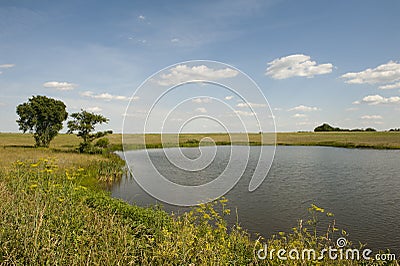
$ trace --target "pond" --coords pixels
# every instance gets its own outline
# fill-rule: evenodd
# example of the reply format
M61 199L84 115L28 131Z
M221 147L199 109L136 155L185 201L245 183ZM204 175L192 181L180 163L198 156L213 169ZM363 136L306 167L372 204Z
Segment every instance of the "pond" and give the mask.
M356 243L366 243L367 247L375 251L389 249L395 252L400 252L400 150L349 149L328 147L278 146L272 166L264 182L254 192L248 192L249 183L257 163L260 149L272 149L267 146L252 146L248 163L243 175L234 188L225 195L229 202L229 207L233 210L237 207L238 219L241 225L251 233L260 233L266 238L281 231L290 232L299 219L307 218L307 208L314 204L334 213L338 227L346 230L349 234L348 239ZM211 180L220 174L229 160L230 146L218 146L215 158L209 166L197 172L182 170L170 162L161 148L147 151L157 170L170 180L183 185L199 185ZM142 206L147 206L162 203L165 209L176 213L187 211L187 207L174 206L160 202L150 196L129 176L125 176L120 183L114 185L111 189L112 196ZM140 158L146 157L146 151L141 150L126 152L126 159L135 158L139 163L130 167L138 167L144 176L149 172L140 163ZM199 153L199 148L180 148L186 156L195 158ZM230 222L237 221L234 210ZM171 148L170 153L179 152L179 148Z

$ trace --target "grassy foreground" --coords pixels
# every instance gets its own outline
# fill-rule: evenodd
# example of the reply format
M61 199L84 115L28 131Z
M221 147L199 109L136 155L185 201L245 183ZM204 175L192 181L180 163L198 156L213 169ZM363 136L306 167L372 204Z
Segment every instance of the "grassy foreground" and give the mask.
M158 207L144 208L128 204L120 200L114 199L102 188L111 182L117 181L123 173L123 161L110 153L93 155L75 153L79 141L74 135L59 135L48 149L37 149L32 147L33 143L32 137L28 135L2 133L0 138L1 159L0 166L0 265L132 265L283 265L359 265L363 262L352 260L330 260L326 257L321 260L296 260L282 261L277 258L261 260L256 257L256 251L266 243L270 249L310 249L321 250L335 245L335 240L346 233L336 228L333 215L314 205L310 209L310 217L294 226L293 231L266 238L259 237L257 242L239 224L228 226L224 217L231 214L225 199L194 208L190 212L177 216L168 214ZM120 135L110 135L110 142L114 145L120 144ZM201 135L188 135L185 142ZM387 263L375 261L376 265L388 265ZM322 232L315 229L322 227L327 229ZM158 143L156 134L153 143ZM394 260L391 264L398 265Z

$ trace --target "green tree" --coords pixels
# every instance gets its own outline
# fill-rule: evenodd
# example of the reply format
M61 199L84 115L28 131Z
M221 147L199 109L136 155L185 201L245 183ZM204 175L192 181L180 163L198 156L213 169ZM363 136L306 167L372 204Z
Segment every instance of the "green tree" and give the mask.
M319 126L314 129L314 132L318 132L335 131L350 131L347 129L342 129L338 127L333 127L326 123L323 124Z
M93 152L94 150L92 142L96 139L104 136L108 134L112 134L112 131L97 132L91 133L95 130L95 126L98 124L108 123L109 119L101 115L88 112L82 109L81 112L71 114L72 120L68 121L68 133L71 134L77 131L77 136L82 138L83 140L79 147L79 152Z
M34 133L34 138L37 146L48 147L51 141L63 127L62 123L67 119L68 115L66 111L66 106L62 101L38 95L28 99L28 102L17 105L16 112L19 117L16 121L19 126L19 130L22 130L24 133L28 131Z

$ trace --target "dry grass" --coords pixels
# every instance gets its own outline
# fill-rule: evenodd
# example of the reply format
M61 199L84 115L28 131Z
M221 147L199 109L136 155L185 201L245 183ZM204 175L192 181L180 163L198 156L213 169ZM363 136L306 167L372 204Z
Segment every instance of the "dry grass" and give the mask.
M292 132L288 133L276 133L276 144L281 145L321 146L328 146L352 148L366 148L389 149L400 149L400 133L396 132L320 132L316 133L312 132L299 133ZM211 138L218 144L223 144L247 142L253 145L261 144L261 135L256 133L248 134L236 134L181 134L179 137L179 142L183 144L191 140L195 140L199 141L207 137ZM146 144L157 145L161 143L161 134L148 134L146 137ZM142 144L143 142L141 135L126 135L125 138L129 144ZM267 141L264 140L264 144L269 144L273 136L265 134L262 136L267 138Z
M277 138L277 145L295 145L318 146L329 146L353 148L368 148L391 149L400 149L400 133L394 132L320 132L316 133L312 132L308 132L304 133L278 133Z
M51 143L50 148L34 148L34 140L32 134L8 133L0 133L0 149L1 153L0 162L0 171L10 167L15 161L37 161L42 158L49 158L56 159L60 168L64 169L72 166L79 167L86 167L100 161L105 161L108 159L99 154L92 155L88 154L81 154L76 152L76 148L79 146L80 139L74 135L62 134L58 135ZM110 135L110 141L113 143L120 143L121 135Z
M400 132L320 132L316 133L312 132L298 133L289 132L291 133L276 133L276 145L328 146L354 148L400 149ZM63 152L63 157L66 153L74 151L78 146L80 139L74 135L60 134L52 141L49 149L33 149L34 145L33 137L31 134L11 133L0 133L0 149L2 149L2 156L0 166L6 165L10 162L27 158L34 159L43 157L44 154L58 156L57 152ZM245 143L249 143L252 145L259 145L261 142L261 135L256 133L246 134L235 133L233 134L182 134L179 137L179 144L186 144L193 140L200 141L205 138L211 138L216 144ZM133 147L140 148L144 141L142 135L136 134L126 134L123 139ZM159 147L161 144L161 134L147 134L145 137L147 145L151 147ZM107 136L114 149L121 149L122 138L122 134L113 134ZM67 154L68 160L73 162L90 158L94 158L93 156L73 154ZM273 136L264 134L264 144L270 144ZM173 143L172 135L164 135L163 138L167 139L166 143Z

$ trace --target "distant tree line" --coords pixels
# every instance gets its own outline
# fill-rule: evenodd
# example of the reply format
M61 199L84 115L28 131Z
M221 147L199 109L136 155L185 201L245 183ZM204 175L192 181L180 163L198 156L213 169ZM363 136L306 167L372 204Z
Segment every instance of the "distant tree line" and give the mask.
M319 126L314 129L314 132L329 132L333 131L348 132L376 132L376 129L372 128L360 129L359 128L353 129L344 129L337 127L333 127L326 123L323 124Z
M38 95L28 99L28 101L17 106L16 111L19 118L16 122L18 123L19 129L25 133L27 131L32 133L37 147L49 147L50 143L63 127L63 122L68 119L68 114L66 110L66 106L62 101ZM88 112L82 109L81 112L74 113L69 116L73 119L68 122L68 133L70 134L76 132L78 137L82 138L82 142L79 147L79 152L94 153L101 151L100 149L109 145L108 139L99 139L94 146L92 143L95 139L102 138L108 134L112 134L112 130L94 133L96 124L108 123L109 119L101 115Z

